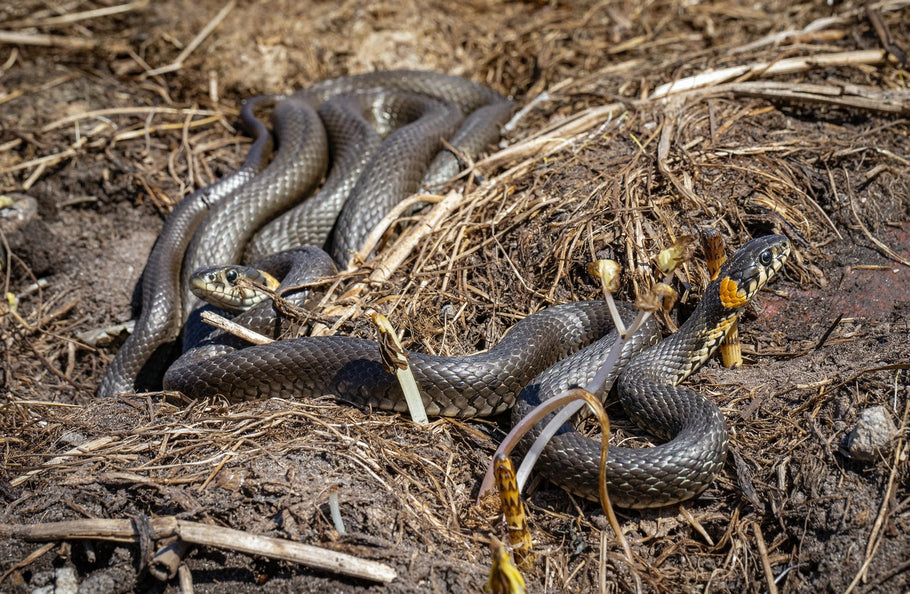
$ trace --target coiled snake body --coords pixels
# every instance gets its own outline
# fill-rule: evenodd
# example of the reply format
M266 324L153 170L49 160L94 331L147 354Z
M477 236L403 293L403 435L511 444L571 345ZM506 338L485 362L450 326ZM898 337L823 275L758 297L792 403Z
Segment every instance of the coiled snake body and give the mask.
M369 90L375 85L434 95L430 98L397 100L398 118L431 130L430 137L452 131L454 112L469 113L450 142L472 154L493 139L511 104L485 87L443 75L406 72L354 76L321 83L276 104L278 153L269 166L211 209L197 227L183 266L192 269L201 264L240 262L245 249L250 256L289 247L305 236L318 243L331 230L334 261L341 264L383 214L371 210L365 225L360 215L369 196L383 195L390 184L406 195L430 180L446 179L458 165L451 153L440 152L429 173L421 175L439 141L421 144L406 132L388 134L386 141L400 151L418 156L421 166L390 167L387 159L377 161L344 154L343 146L333 146L333 159L362 172L337 181L330 175L322 192L345 194L339 187L354 187L354 207L344 206L334 226L321 222L319 230L299 232L301 214L288 214L258 240L251 240L255 230L289 207L284 196L310 190L324 167L326 137L317 114L353 108L375 130L375 121L390 119L370 116L371 94L386 95L388 91ZM722 415L710 400L675 385L700 365L715 348L740 307L780 268L790 251L786 238L770 236L750 241L733 256L680 331L655 346L657 328L650 323L627 342L620 361L627 367L619 379L619 396L632 417L651 432L671 440L652 449L611 448L607 482L618 505L640 507L666 504L693 496L705 489L722 465L726 450L726 431ZM496 414L516 404L512 416L523 417L531 407L569 387L584 385L602 364L614 339L607 307L596 301L553 306L519 322L491 350L466 357L437 357L412 352L410 362L430 415L473 416ZM375 342L339 336L276 341L267 345L239 348L232 338L215 334L181 358L165 375L164 386L197 397L220 394L233 399L266 397L332 395L361 406L401 411L406 409L397 381L383 369ZM596 498L599 447L566 425L540 458L548 477L583 496ZM108 395L133 389L135 363L125 372L117 360L148 359L149 354L129 355L129 341L117 356L98 393ZM320 275L334 267L331 259L315 248L297 248L294 256L317 264L310 274ZM143 278L143 289L155 293L152 270L166 267L168 278L180 278L180 257L174 265L154 264L151 256ZM170 312L187 310L185 292L180 290L168 307ZM370 151L383 144L362 129L360 140ZM169 220L155 249L165 253L164 238L175 236ZM351 93L346 105L323 103L328 96ZM283 227L298 230L288 246L282 243ZM182 318L153 310L150 319ZM257 162L269 147L264 146L247 160ZM304 131L322 139L311 145ZM314 157L301 165L300 154ZM447 89L440 100L439 85Z
M196 302L187 289L189 274L202 266L241 262L246 248L252 258L309 241L321 246L330 235L329 246L339 265L346 266L350 250L359 248L365 235L394 204L418 190L421 184L432 186L455 175L460 167L455 153L439 150L446 135L450 145L472 157L499 138L499 128L511 113L512 103L491 89L461 78L432 72L392 71L349 76L320 82L288 96L265 96L248 101L242 112L243 120L257 137L242 168L235 173L185 198L171 213L154 247L142 275L142 311L134 331L115 356L100 385L97 395L104 397L153 386L160 355L176 339ZM276 103L272 117L278 150L270 163L271 137L254 116L253 109L266 102ZM324 174L330 157L335 164L320 193L293 210L287 211L315 188ZM262 238L253 237L262 228Z
M612 502L627 507L653 507L687 499L705 490L724 463L728 439L723 416L710 399L676 385L700 366L716 348L739 311L782 266L791 250L786 237L771 235L752 240L735 253L708 287L697 308L675 334L660 342L653 322L646 324L625 345L617 366L620 401L639 426L669 441L652 448L611 447L606 473ZM410 363L429 415L468 417L496 414L514 406L512 416L516 423L538 404L573 387L586 386L606 361L616 337L605 302L580 302L550 307L519 322L491 350L466 357L441 357L411 352ZM342 336L301 338L235 350L236 339L216 333L217 337L198 348L207 350L201 357L194 354L170 367L165 377L166 387L197 396L223 395L236 400L282 395L309 396L331 395L357 406L405 412L406 406L398 381L384 369L375 341ZM582 496L597 500L600 442L583 436L567 424L553 439L539 460L540 468L551 480ZM313 265L297 265L302 272L332 265L305 247L288 257L302 259ZM251 311L243 324L266 329L270 317L252 313L273 307L264 302ZM278 256L264 267L285 271L291 266ZM620 303L627 324L634 313L631 307ZM292 287L306 278L295 278L285 283ZM537 437L542 423L530 435Z

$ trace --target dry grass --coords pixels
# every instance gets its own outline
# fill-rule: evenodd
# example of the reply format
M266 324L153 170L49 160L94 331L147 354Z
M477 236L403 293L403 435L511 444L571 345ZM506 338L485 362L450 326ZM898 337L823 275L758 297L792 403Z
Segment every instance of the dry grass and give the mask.
M838 283L829 252L839 244L877 245L888 267L909 257L880 239L910 217L907 71L884 48L908 47L910 3L879 2L878 13L860 5L768 2L760 9L731 2L568 5L559 3L373 3L368 9L353 1L310 6L304 18L297 3L276 1L271 12L249 5L190 3L156 6L133 3L100 15L42 13L10 5L0 9L0 29L20 35L0 68L0 103L15 116L0 119L0 191L51 195L57 217L94 209L101 215L91 233L68 235L74 245L103 243L123 205L147 202L163 214L178 197L217 178L240 160L247 142L231 129L239 97L369 68L417 66L464 74L511 94L526 108L508 131L506 146L476 164L476 177L387 234L375 260L332 292L348 295L346 331L372 332L360 313L369 307L385 312L414 349L456 355L493 345L516 320L551 304L597 297L600 287L584 272L587 261L607 256L623 263L626 297L651 281L652 256L682 235L717 226L733 245L767 231L785 232L797 247L779 292L795 296ZM19 296L16 307L0 309L0 426L5 524L101 517L174 516L323 546L394 565L402 578L388 590L477 590L486 580L489 534L505 535L495 513L472 506L473 491L501 434L496 424L437 421L424 430L393 416L360 412L331 402L276 400L236 404L143 398L94 403L90 397L111 350L90 344L86 332L104 325L124 306L96 296L85 269L71 267L30 291L34 253L14 242L2 288ZM884 589L907 587L908 510L906 440L898 440L878 465L861 469L835 452L847 419L869 404L886 403L907 430L908 371L880 364L906 362L906 314L888 327L844 319L819 354L816 328L747 330L746 357L762 362L761 372L708 371L700 387L718 398L733 433L733 460L705 498L673 508L620 516L638 563L631 572L595 507L538 483L528 507L539 559L529 578L533 590L635 590L637 575L649 591ZM201 552L186 559L195 578L255 588L258 579L291 589L357 586L284 564ZM16 589L29 571L48 571L51 548L2 571ZM698 291L708 274L696 260L678 276ZM328 505L334 491L350 536L338 536ZM38 50L29 42L82 52L87 68L62 49ZM108 566L83 562L83 576ZM893 45L886 44L874 23L883 23ZM126 33L150 30L141 44ZM103 549L99 555L113 567L116 555Z

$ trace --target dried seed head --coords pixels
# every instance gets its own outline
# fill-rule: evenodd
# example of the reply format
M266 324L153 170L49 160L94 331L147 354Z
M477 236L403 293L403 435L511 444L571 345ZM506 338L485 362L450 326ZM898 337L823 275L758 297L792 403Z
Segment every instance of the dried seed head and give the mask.
M621 265L617 261L606 259L601 259L588 263L587 268L589 274L601 280L606 290L612 293L619 289L619 282L621 269Z
M681 237L670 247L660 252L657 259L659 268L663 274L668 274L690 258L694 251L694 238L690 235L686 235Z
M660 300L661 306L665 311L669 311L675 303L678 297L677 291L667 284L662 282L654 285L652 292L656 299Z
M637 295L634 305L635 307L644 311L654 312L662 308L661 299L653 293L646 293Z

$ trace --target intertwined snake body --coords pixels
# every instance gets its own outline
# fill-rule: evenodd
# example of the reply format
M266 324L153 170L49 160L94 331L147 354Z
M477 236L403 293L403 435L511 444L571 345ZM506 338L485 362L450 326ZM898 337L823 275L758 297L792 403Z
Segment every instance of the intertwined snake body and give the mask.
M338 264L344 266L367 234L394 204L426 185L431 187L457 174L460 160L451 150L442 150L444 141L470 158L497 140L513 104L490 88L455 76L419 71L390 71L348 76L317 83L293 94L258 97L245 105L241 116L257 137L244 165L236 173L183 199L169 216L142 274L142 311L135 330L119 350L101 382L97 395L104 397L155 386L156 368L169 344L175 341L196 301L188 291L189 274L202 266L241 262L247 249L251 258L299 245L301 241L327 243ZM276 104L272 116L278 151L268 163L272 140L253 115L253 108L268 101ZM334 164L321 192L295 210L287 212L318 185L330 160Z
M155 249L164 254L171 245L186 246L187 240L178 230L196 228L183 264L184 274L202 264L239 262L243 256L291 247L306 234L298 229L310 216L291 213L257 241L254 232L289 207L288 197L314 188L328 159L326 127L320 118L351 109L360 115L359 131L352 133L369 153L384 145L397 157L357 157L336 143L331 159L360 171L359 175L330 174L322 191L343 194L351 186L355 198L347 201L334 225L321 221L311 237L329 237L335 262L343 264L392 202L428 183L449 176L458 165L450 151L438 153L429 173L423 172L439 150L438 136L458 129L449 142L472 155L495 137L511 105L489 89L461 79L429 73L400 72L353 76L320 83L293 96L274 99L278 152L268 167L218 202L186 207L193 222L173 229L169 220ZM655 324L648 324L626 343L619 363L626 369L619 378L619 396L630 415L648 430L670 441L653 448L611 448L607 479L613 500L620 505L638 507L661 505L688 498L704 490L722 466L728 442L723 417L710 400L676 385L709 357L741 307L779 270L790 250L786 238L768 235L745 244L727 263L687 322L674 335L658 344ZM513 417L522 417L535 405L570 387L584 386L603 364L615 339L607 306L597 301L552 306L519 322L490 350L465 357L439 357L412 352L410 362L429 415L467 416L493 415L515 405ZM214 334L182 357L165 375L164 386L197 397L220 394L232 399L332 395L360 406L402 411L406 408L397 380L383 369L376 342L343 336L281 340L265 345L242 348L230 337ZM596 499L599 446L566 425L541 457L547 475L570 490ZM164 316L153 271L166 268L168 279L181 278L179 258L153 263L154 251L142 280L145 293L152 293L150 320L171 320L187 309L184 287L174 293ZM106 395L134 389L134 364L126 371L117 361L148 360L149 353L131 354L129 341L117 356L98 393ZM297 248L293 256L317 264L307 274L331 273L333 260L316 248ZM371 132L390 119L408 123L423 132ZM255 144L249 169L256 169L268 147ZM371 114L371 109L395 104L396 115ZM402 91L422 96L399 98ZM371 208L374 199L384 204Z
M611 447L606 469L611 501L626 507L653 507L691 498L706 488L723 465L728 444L724 418L713 402L698 393L676 385L701 365L717 347L739 311L782 266L791 250L787 239L777 234L753 239L735 253L708 287L695 310L677 332L660 342L654 322L648 322L626 342L611 377L619 376L619 397L627 412L641 427L669 441L652 448ZM544 401L575 387L586 386L606 361L617 337L605 302L579 302L550 307L520 321L491 350L464 357L443 357L411 352L409 362L429 414L466 417L492 415L512 407L515 423ZM371 340L340 336L281 340L266 345L238 348L237 339L218 333L198 349L169 369L165 378L166 387L199 397L221 395L237 400L283 395L302 397L329 395L362 407L406 412L407 408L397 378L384 370L377 344ZM568 424L553 439L540 458L540 467L551 480L582 496L597 500L600 441L585 437ZM302 275L331 264L307 248L261 263L269 271L282 274L295 265ZM274 316L267 301L245 314L244 324L266 331ZM631 306L620 304L626 324L635 315ZM307 280L293 274L285 285L294 286ZM530 433L535 438L543 423Z

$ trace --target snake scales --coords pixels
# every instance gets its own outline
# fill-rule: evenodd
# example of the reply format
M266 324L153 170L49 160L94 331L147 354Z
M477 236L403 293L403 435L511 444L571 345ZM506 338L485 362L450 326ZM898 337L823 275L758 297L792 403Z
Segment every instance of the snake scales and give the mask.
M306 242L322 244L328 236L332 258L341 265L390 205L372 208L371 199L393 186L397 195L413 192L423 183L446 178L457 165L453 156L428 140L417 141L417 127L425 139L454 134L451 143L472 155L493 139L512 105L485 87L440 74L403 72L353 76L320 83L292 96L278 98L273 118L278 138L277 154L263 172L244 178L235 191L231 177L204 193L205 218L195 221L183 264L164 266L172 285L187 286L187 273L203 263L238 262ZM644 427L669 441L651 449L612 448L607 478L615 504L634 507L663 505L695 496L709 484L724 462L727 438L723 416L709 399L675 385L699 366L716 347L736 313L780 268L790 251L786 238L770 236L750 241L731 258L680 331L656 345L656 329L651 323L627 342L620 363L627 368L619 378L620 398L632 417ZM520 418L533 406L569 387L585 384L605 360L613 340L612 323L604 304L589 302L553 306L520 322L491 350L466 357L442 357L413 353L410 362L430 415L474 416L494 414L513 406L513 417ZM330 394L356 405L402 411L406 408L396 379L383 370L375 342L340 336L287 340L239 349L230 338L215 335L184 356L166 372L164 386L196 397L219 394L235 399L288 395L302 397ZM379 159L359 158L336 142L332 148L332 161L346 164L329 174L322 191L340 204L348 187L354 195L343 207L304 206L267 227L255 240L254 233L288 206L273 194L310 192L325 165L332 118L346 110L358 114L364 127L360 144L395 147ZM571 491L596 499L599 447L566 424L540 459L546 475ZM115 360L98 393L106 395L134 389L135 374L116 368L128 342ZM300 248L294 257L316 264L317 276L333 264L320 250ZM256 169L269 149L261 134L239 174ZM151 256L143 280L143 290L154 294L153 265ZM300 232L302 221L320 220L325 211L342 212ZM389 105L392 96L396 115L376 116L376 104ZM176 298L181 320L189 300L182 289ZM186 233L169 232L170 218L161 237L177 237L187 246ZM392 120L384 142L370 135ZM459 126L453 123L458 112L469 114ZM392 129L403 121L414 126ZM281 263L286 273L294 264ZM152 319L167 318L153 311Z
M461 78L432 72L394 71L349 76L320 82L287 96L261 96L245 103L240 117L256 138L243 165L237 172L184 198L171 213L152 250L142 276L142 308L134 331L115 356L97 392L101 397L155 387L163 371L160 367L196 302L187 289L189 274L202 266L241 262L245 249L249 259L306 243L321 246L328 243L338 264L345 265L350 253L393 205L425 185L432 186L455 175L460 166L454 153L440 150L444 136L453 147L472 157L499 138L499 129L511 112L512 103L491 89ZM270 101L275 104L272 119L278 147L271 162L272 140L264 126L255 119L254 109ZM334 164L320 192L294 210L288 210L313 190L324 175L330 158Z

